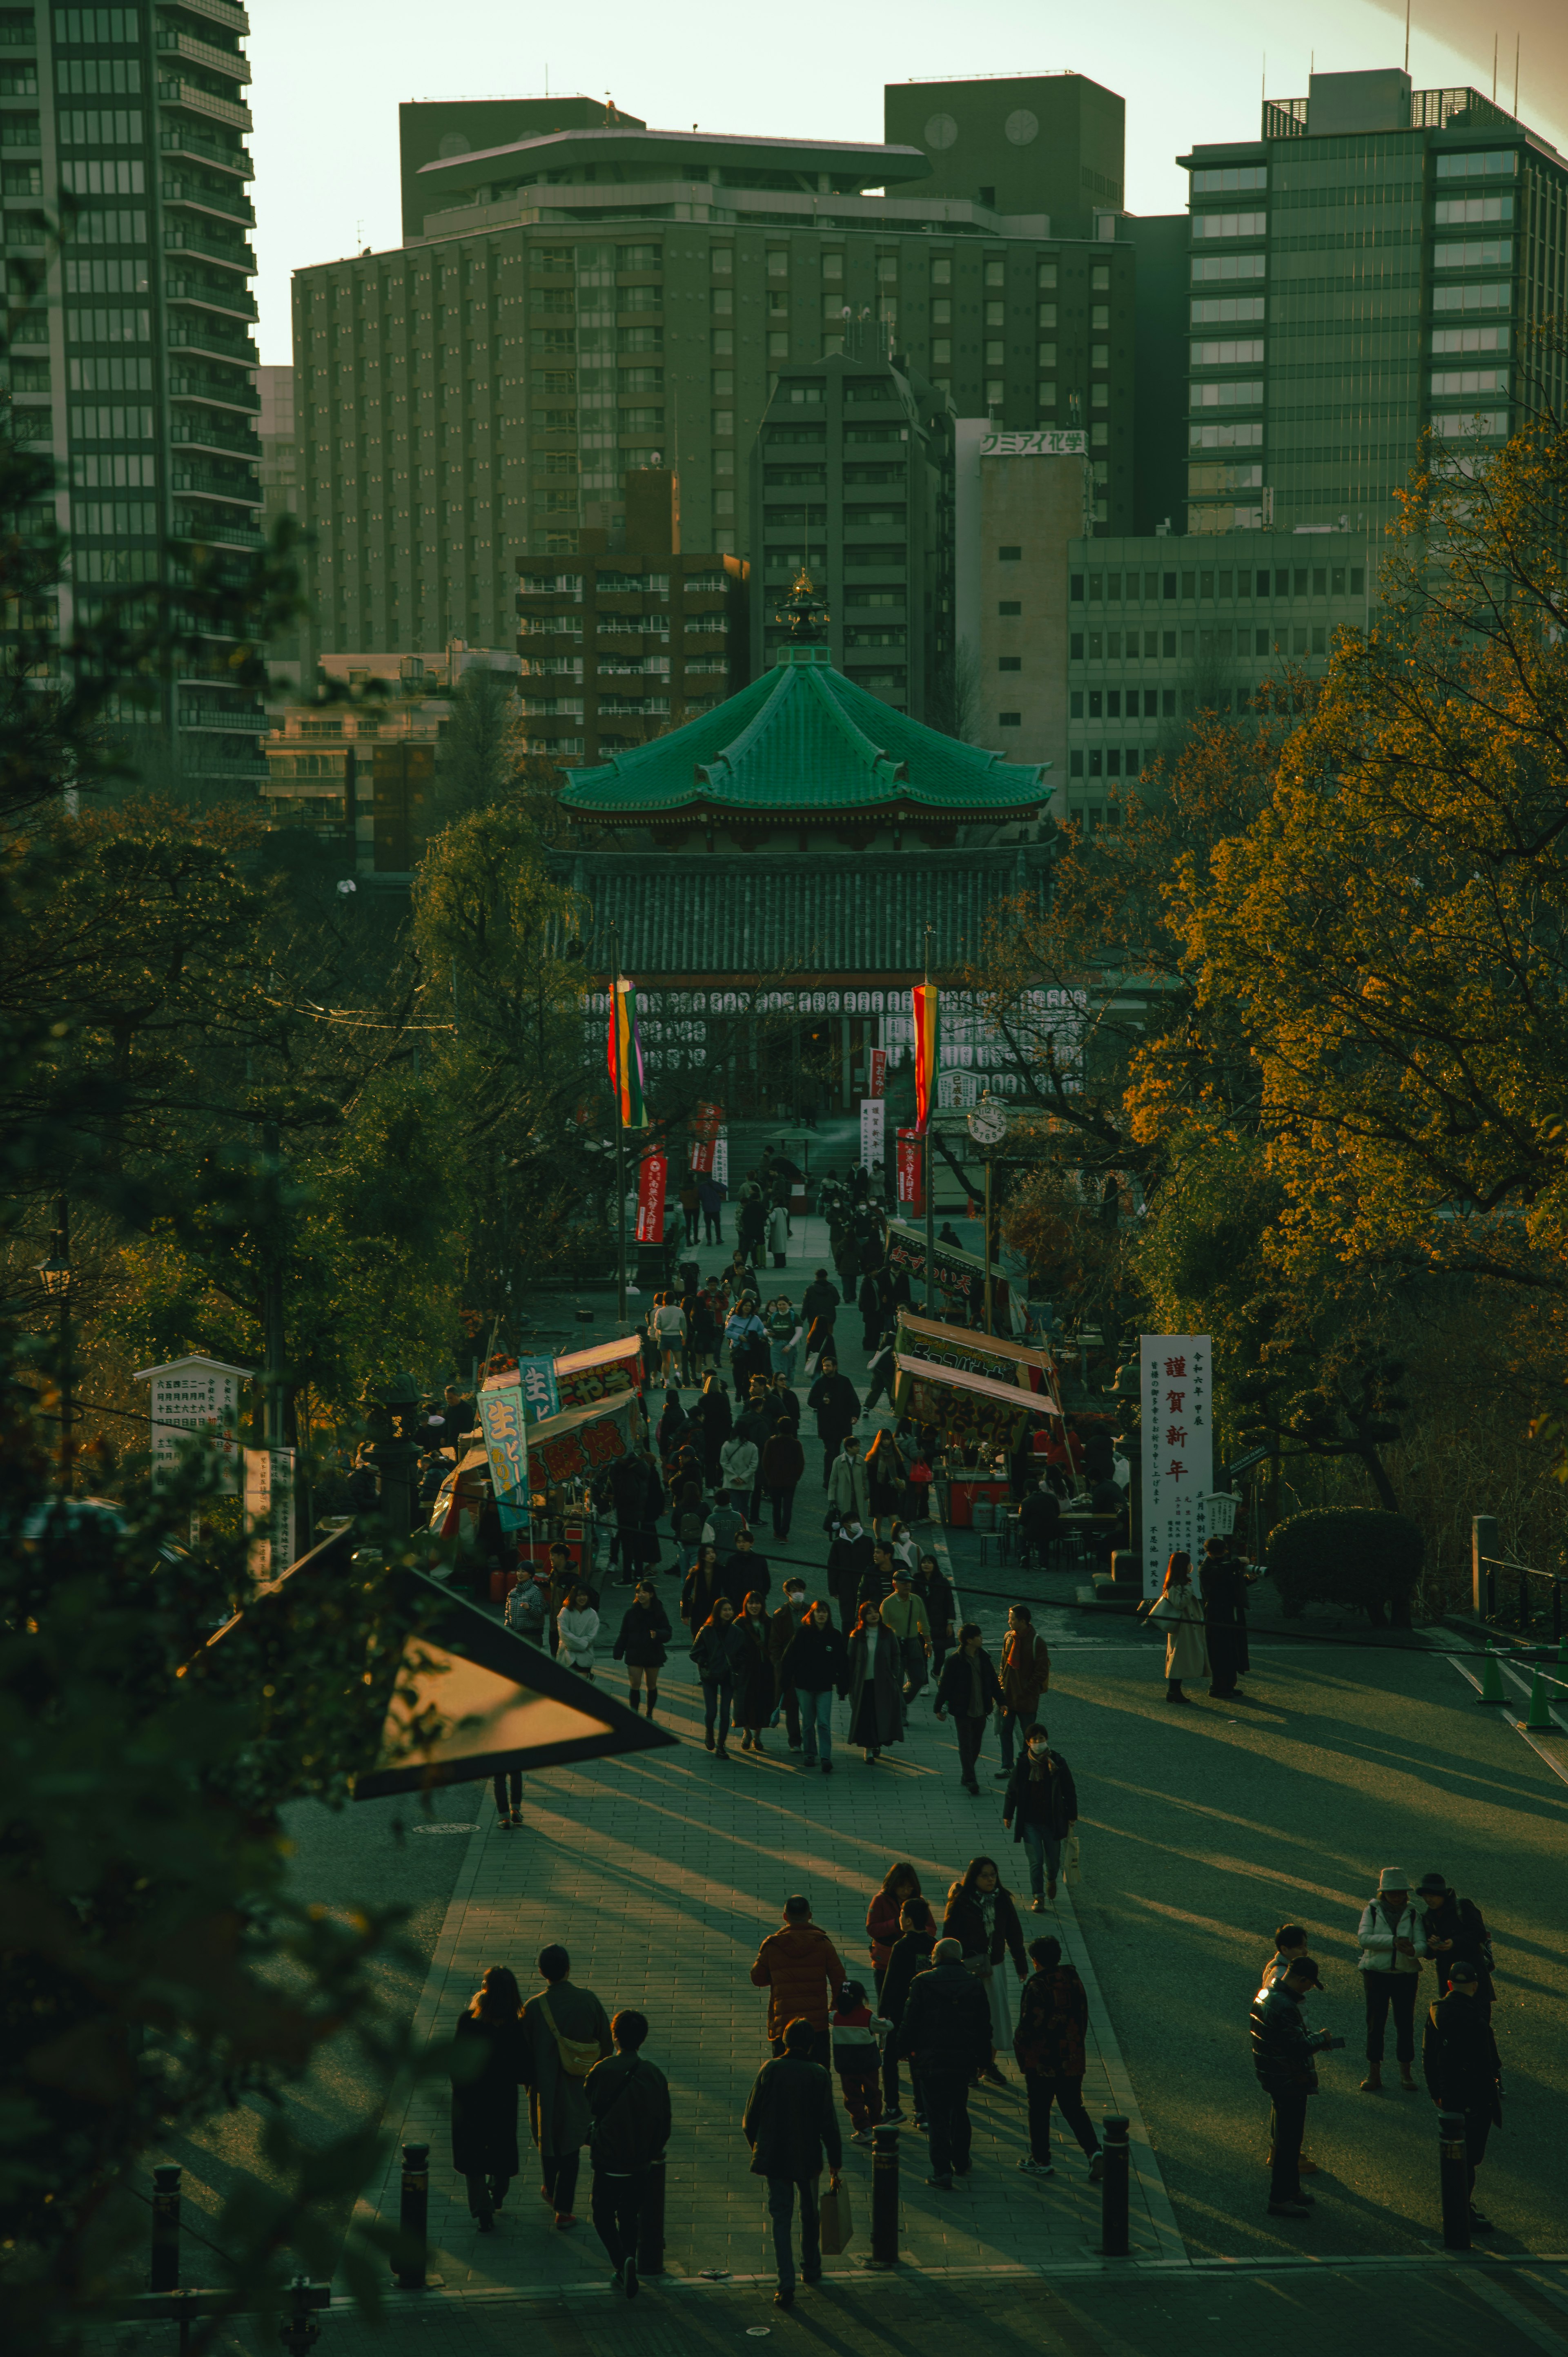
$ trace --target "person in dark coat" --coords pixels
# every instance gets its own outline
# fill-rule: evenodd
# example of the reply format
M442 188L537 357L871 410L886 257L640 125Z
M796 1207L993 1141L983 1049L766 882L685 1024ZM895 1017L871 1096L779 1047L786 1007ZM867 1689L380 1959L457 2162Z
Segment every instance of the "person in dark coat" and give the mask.
M986 1995L979 1981L963 1967L960 1941L946 1936L935 1944L930 1967L915 1975L889 2047L897 2057L910 2059L918 2076L929 2131L928 2186L950 2191L954 2177L970 2173L971 2129L967 2108L970 2082L991 2056L991 2029Z
M729 1760L727 1744L736 1678L746 1670L745 1634L736 1628L734 1611L727 1596L720 1592L706 1620L697 1629L690 1657L697 1668L703 1695L705 1747L720 1760Z
M977 1794L979 1788L975 1770L987 1717L1004 1706L1001 1689L988 1654L983 1650L979 1624L968 1623L960 1628L958 1650L948 1659L938 1683L933 1715L940 1720L950 1710L957 1733L961 1781L965 1790Z
M749 1596L754 1591L759 1592L766 1602L771 1587L770 1567L767 1559L756 1551L754 1534L744 1526L736 1533L731 1550L724 1562L722 1574L724 1591L729 1596L738 1619Z
M640 1688L646 1684L646 1715L651 1719L658 1701L658 1671L666 1659L665 1648L671 1633L671 1621L650 1582L639 1581L633 1600L624 1615L613 1652L613 1658L625 1661L628 1672L630 1707L637 1711Z
M865 1764L875 1764L886 1746L900 1742L903 1735L903 1668L899 1645L893 1632L882 1621L879 1604L868 1599L860 1609L859 1620L848 1642L850 1718L849 1741L861 1744Z
M687 1429L689 1418L681 1402L678 1388L667 1385L664 1395L664 1405L657 1428L658 1451L661 1461L672 1462Z
M817 2184L826 2158L832 2187L838 2185L843 2150L829 2070L808 2058L812 2040L811 2025L800 2018L785 2026L783 2053L763 2065L748 2096L741 2126L752 2151L751 2172L767 2178L778 2272L777 2307L793 2305L796 2274L791 2233L796 2197L800 2196L801 2229L801 2276L808 2285L819 2281L822 2272Z
M807 1608L804 1583L794 1574L784 1580L782 1605L771 1614L768 1649L774 1681L773 1725L781 1712L785 1719L789 1749L797 1752L801 1745L800 1709L792 1677L783 1664L799 1634Z
M1012 2040L1012 2023L1004 1967L1009 1953L1020 1982L1026 1977L1027 1969L1020 1921L1013 1897L1004 1885L995 1861L983 1854L972 1859L962 1878L949 1888L943 1921L943 1935L960 1940L965 1967L976 1975L987 1995L992 2028L992 2056L981 2073L996 2085L1007 2084L993 2058Z
M907 1466L894 1436L885 1429L876 1433L865 1456L874 1534L879 1538L884 1535L883 1526L901 1512L907 1481Z
M1089 2162L1091 2181L1100 2181L1104 2172L1099 2138L1081 2097L1087 2062L1088 2000L1077 1969L1063 1963L1060 1942L1053 1937L1034 1941L1027 1951L1035 1968L1019 1993L1019 2022L1014 2037L1015 2055L1025 2079L1027 2098L1030 2154L1017 2165L1024 2173L1037 2176L1053 2175L1050 2121L1053 2103L1059 2108Z
M1040 1565L1047 1564L1058 1534L1060 1520L1060 1503L1043 1475L1025 1492L1019 1516L1020 1537L1024 1546Z
M1207 1541L1199 1577L1211 1681L1208 1691L1212 1698L1246 1700L1237 1687L1237 1679L1250 1669L1245 1606L1251 1579L1240 1561L1230 1554L1229 1539L1215 1536Z
M884 1306L877 1275L869 1271L862 1277L858 1290L857 1303L863 1320L863 1347L868 1353L875 1348L881 1334L884 1318Z
M572 2207L578 2178L580 2149L591 2135L592 2120L584 2087L596 2045L600 2058L611 2051L610 2022L596 1995L570 1983L570 1958L564 1947L553 1944L542 1951L537 1964L546 1986L529 2000L522 2014L523 2073L530 2091L530 2124L542 2158L543 2197L551 2202L558 2229L576 2224Z
M452 2092L451 2126L454 2167L466 2179L469 2211L482 2233L493 2232L494 2212L501 2206L511 2180L519 2174L518 2129L519 2087L523 2063L521 1993L515 1976L507 1966L491 1966L456 2026L451 2068Z
M1493 1960L1490 1941L1484 1917L1476 1901L1457 1896L1441 1869L1427 1873L1417 1886L1415 1896L1425 1904L1426 1951L1435 1963L1440 1996L1446 1992L1453 1964L1463 1960L1476 1970L1477 2005L1489 2017L1496 1992L1490 1973Z
M913 1592L922 1605L931 1638L931 1675L940 1679L944 1662L956 1640L956 1601L953 1589L933 1555L919 1555L912 1582Z
M774 1537L780 1542L789 1539L795 1491L805 1472L805 1455L795 1429L782 1414L775 1419L774 1428L762 1448L760 1459L760 1484L770 1503ZM769 1394L769 1406L777 1394Z
M916 1896L905 1900L900 1906L897 1934L887 1950L887 1964L880 1975L879 2013L897 2029L902 2020L914 1978L929 1964L939 1929L924 1897ZM891 2036L884 2047L884 2124L897 2124L902 2119L898 2057ZM928 2119L916 2064L910 2062L911 2093L916 2129L925 2130Z
M733 1674L735 1723L743 1730L742 1750L762 1753L761 1734L773 1712L775 1674L769 1651L771 1632L764 1594L757 1588L747 1593L734 1625L741 1641L736 1645Z
M828 1590L839 1606L841 1624L847 1638L858 1620L862 1586L875 1561L875 1542L855 1519L840 1524L829 1550L826 1581Z
M832 1622L827 1604L819 1598L805 1612L799 1634L783 1657L780 1673L795 1688L800 1713L805 1767L820 1764L822 1775L832 1774L832 1706L835 1694L842 1699L847 1691L849 1672L845 1640Z
M792 1434L799 1438L801 1417L801 1405L798 1394L783 1373L775 1372L766 1399L767 1412L775 1423L781 1417L787 1420Z
M637 2252L640 2218L654 2167L663 2159L672 2126L668 2083L662 2072L642 2056L650 2025L642 2013L622 2009L610 2020L614 2054L596 2064L584 2083L591 2120L592 2210L593 2224L614 2266L616 2282L628 2299L638 2295Z
M1062 1756L1051 1750L1046 1727L1036 1722L1026 1728L1022 1754L1011 1774L1004 1799L1003 1823L1026 1849L1030 1871L1033 1911L1041 1912L1045 1899L1056 1897L1063 1846L1078 1818L1078 1802L1071 1770Z
M839 1372L836 1358L824 1351L816 1380L807 1396L807 1405L815 1412L817 1433L824 1447L823 1480L827 1480L845 1437L854 1426L860 1409L859 1396L853 1384Z
M1466 1959L1455 1957L1448 1963L1448 1992L1430 2007L1423 2035L1422 2061L1427 2089L1440 2110L1461 2114L1465 2117L1468 2190L1471 2196L1470 2224L1478 2231L1490 2232L1491 2222L1475 2208L1473 2198L1477 2168L1484 2158L1491 2127L1501 2126L1500 2061L1495 2037L1479 1993L1477 1969Z
M720 1452L733 1427L733 1415L727 1390L717 1374L709 1374L691 1413L691 1422L700 1428L705 1474L709 1486L717 1485L721 1473Z
M700 1542L695 1559L682 1585L679 1607L680 1616L693 1637L707 1620L718 1601L729 1596L716 1545Z

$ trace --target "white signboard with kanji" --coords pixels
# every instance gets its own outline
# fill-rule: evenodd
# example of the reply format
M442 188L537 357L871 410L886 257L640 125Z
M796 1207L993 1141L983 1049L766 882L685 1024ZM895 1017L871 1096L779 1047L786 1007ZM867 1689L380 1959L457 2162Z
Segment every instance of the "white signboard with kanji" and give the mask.
M1143 1583L1146 1598L1158 1594L1170 1554L1184 1550L1191 1555L1196 1571L1209 1530L1207 1500L1212 1489L1211 1345L1208 1336L1144 1335L1141 1339Z
M295 1451L289 1448L246 1448L243 1451L245 1514L250 1539L249 1560L253 1577L262 1579L281 1577L295 1560Z
M194 1354L162 1365L136 1372L135 1380L148 1383L154 1480L177 1470L183 1449L194 1437L208 1442L215 1460L219 1489L225 1494L238 1494L241 1487L240 1387L252 1380L254 1371Z
M860 1101L860 1164L869 1171L883 1158L885 1132L886 1103L882 1098L865 1097Z

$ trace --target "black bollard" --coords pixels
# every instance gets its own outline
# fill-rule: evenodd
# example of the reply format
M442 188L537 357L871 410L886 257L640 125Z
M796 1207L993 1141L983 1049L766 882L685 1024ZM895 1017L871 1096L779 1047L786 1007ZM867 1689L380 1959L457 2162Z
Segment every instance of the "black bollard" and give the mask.
M319 2336L319 2327L312 2311L311 2287L306 2277L299 2276L292 2280L287 2292L287 2315L278 2335L290 2357L308 2357L312 2345Z
M398 2288L421 2289L426 2287L429 2145L424 2143L403 2144L398 2246L392 2266Z
M152 2292L171 2292L179 2289L180 2275L179 2248L182 2169L177 2166L166 2165L154 2168L155 2190L152 2203L152 2235L149 2287Z
M1130 2124L1125 2116L1113 2116L1103 2119L1102 2235L1100 2255L1119 2257L1129 2255Z
M640 2276L660 2276L664 2274L666 2163L661 2159L649 2166L643 2201L639 2218L637 2266Z
M1438 2118L1441 2202L1444 2249L1462 2251L1471 2248L1470 2211L1466 2121L1464 2114L1440 2110Z
M871 2266L890 2267L898 2264L899 2159L899 2128L896 2126L875 2126L872 2128L873 2156L871 2235Z

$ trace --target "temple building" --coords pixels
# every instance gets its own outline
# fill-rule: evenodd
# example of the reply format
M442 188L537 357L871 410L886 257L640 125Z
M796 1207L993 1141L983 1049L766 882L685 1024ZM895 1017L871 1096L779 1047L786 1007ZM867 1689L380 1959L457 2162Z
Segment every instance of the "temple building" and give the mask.
M595 768L570 770L562 798L575 840L558 857L563 877L590 900L600 942L614 929L622 969L639 985L644 1049L651 1065L708 1071L714 1099L736 1112L800 1105L800 1073L814 1074L822 1099L848 1111L898 1066L910 1046L908 987L928 967L935 979L959 972L981 952L989 914L1001 902L1044 897L1058 830L1043 814L1053 790L1046 770L943 734L897 710L832 666L822 610L803 574L782 607L791 631L768 672L707 715ZM951 1070L1003 1073L1007 1051L988 1040L978 1007L953 997L944 1012L944 1058ZM746 1015L771 1018L748 1033Z

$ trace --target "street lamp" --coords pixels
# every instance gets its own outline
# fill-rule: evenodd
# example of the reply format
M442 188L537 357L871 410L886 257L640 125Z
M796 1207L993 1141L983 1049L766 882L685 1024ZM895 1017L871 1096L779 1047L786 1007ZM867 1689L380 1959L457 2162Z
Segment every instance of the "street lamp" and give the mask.
M68 1493L71 1485L73 1420L71 1384L70 1308L71 1283L68 1198L57 1199L56 1222L48 1260L38 1265L38 1273L47 1296L58 1304L61 1437L59 1457L60 1489Z

